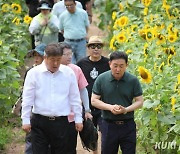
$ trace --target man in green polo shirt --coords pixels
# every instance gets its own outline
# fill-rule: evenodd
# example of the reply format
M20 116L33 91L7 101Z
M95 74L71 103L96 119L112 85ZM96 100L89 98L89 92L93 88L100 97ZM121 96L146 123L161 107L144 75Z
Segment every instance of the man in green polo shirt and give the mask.
M113 52L110 56L110 61L109 63L111 70L99 75L95 82L93 87L91 101L92 99L92 105L102 110L102 119L103 117L102 126L102 154L117 154L118 152L119 144L123 154L135 154L136 148L136 125L134 121L134 110L138 109L138 108L142 107L143 103L142 89L138 79L133 75L125 71L128 65L128 55L124 52Z

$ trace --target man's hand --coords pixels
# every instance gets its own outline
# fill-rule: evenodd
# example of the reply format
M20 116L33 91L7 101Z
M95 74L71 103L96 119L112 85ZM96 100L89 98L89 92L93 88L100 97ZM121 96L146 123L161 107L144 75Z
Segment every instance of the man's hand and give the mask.
M126 114L127 113L126 108L120 105L113 105L113 108L111 110L112 113L116 115L121 114Z
M88 118L92 120L93 116L92 117L91 113L87 112L85 112L85 117L86 121Z
M77 131L82 131L83 128L83 124L81 123L75 123L75 127Z
M30 124L26 124L22 126L22 129L27 133L29 133L31 130L31 125Z

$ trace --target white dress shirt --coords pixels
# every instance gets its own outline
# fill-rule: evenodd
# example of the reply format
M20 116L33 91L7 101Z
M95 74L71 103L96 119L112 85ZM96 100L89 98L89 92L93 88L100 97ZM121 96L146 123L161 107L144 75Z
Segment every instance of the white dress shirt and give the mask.
M22 110L22 114L21 119L22 117L23 124L30 124L30 122L31 108L33 113L42 115L47 116L68 116L70 113L71 108L72 110L75 114L75 123L82 123L82 108L81 104L79 91L76 78L74 73L71 68L67 67L69 66L60 65L59 69L57 72L53 73L47 70L45 63L43 61L43 63L35 67L28 71L25 81L24 85L23 94Z

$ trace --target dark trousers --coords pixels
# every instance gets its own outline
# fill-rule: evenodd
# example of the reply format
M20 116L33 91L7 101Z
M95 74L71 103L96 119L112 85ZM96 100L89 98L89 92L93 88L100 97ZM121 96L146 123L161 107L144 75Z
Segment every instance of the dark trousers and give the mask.
M76 154L77 139L77 135L78 133L75 128L75 122L71 122L70 124L69 133L69 139L68 143L67 147L68 145L68 150L67 154Z
M102 119L101 115L94 115L92 112L93 119L92 120L94 125L97 129L98 130L101 132Z
M31 35L31 48L34 49L35 49L35 36L33 35Z
M25 139L26 144L25 147L25 154L33 154L32 149L31 136L31 132L29 133L27 133Z
M116 154L118 153L119 145L122 151L122 154L135 154L136 148L136 125L133 119L132 120L121 122L123 123L118 123L110 122L103 120L102 121L102 143L101 154Z
M64 40L63 34L59 32L58 35L58 42L63 42Z
M69 135L69 124L68 120L66 116L59 117L56 119L50 118L35 114L32 115L31 124L32 128L31 130L32 140L32 144L33 154L47 154L49 145L50 145L51 149L51 154L66 154L67 152L67 148Z

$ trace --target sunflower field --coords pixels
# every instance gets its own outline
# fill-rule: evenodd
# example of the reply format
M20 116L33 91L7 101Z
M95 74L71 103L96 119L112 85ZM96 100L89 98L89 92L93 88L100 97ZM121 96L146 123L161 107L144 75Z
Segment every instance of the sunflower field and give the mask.
M123 51L127 53L129 58L129 62L128 71L136 75L140 80L143 88L144 104L143 108L136 112L136 118L138 133L138 146L142 149L142 153L150 153L173 154L180 153L180 77L180 0L118 0L114 1L110 0L104 0L97 3L102 7L98 7L101 13L99 17L100 19L99 27L107 31L109 35L106 41L108 42L110 51ZM174 146L170 145L174 144Z
M1 36L0 39L0 129L2 125L7 125L7 120L10 114L9 113L11 110L13 105L20 94L20 90L21 84L20 75L19 71L24 64L24 57L30 47L30 37L28 31L28 24L30 23L31 19L30 17L26 15L27 13L27 8L24 1L16 0L10 1L12 0L0 0L0 22L1 20L0 29Z

